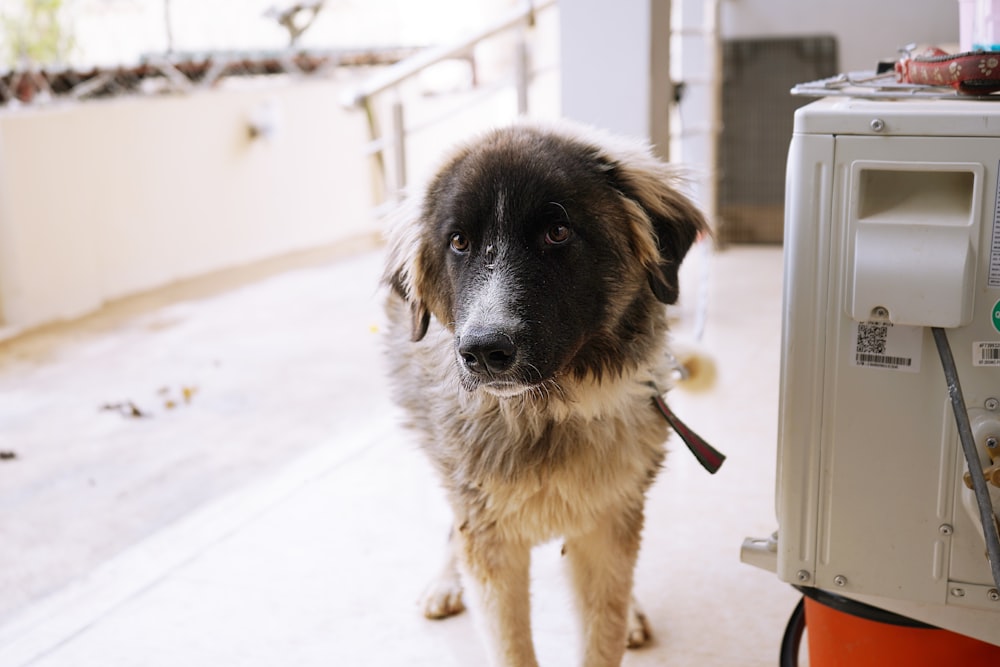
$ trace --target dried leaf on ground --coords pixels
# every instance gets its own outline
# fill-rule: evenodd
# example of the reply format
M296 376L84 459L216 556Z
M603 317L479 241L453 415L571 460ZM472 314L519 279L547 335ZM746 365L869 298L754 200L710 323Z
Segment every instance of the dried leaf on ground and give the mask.
M123 416L131 418L143 418L152 416L142 411L133 401L126 401L115 403L108 403L101 406L101 411L112 411L117 412Z

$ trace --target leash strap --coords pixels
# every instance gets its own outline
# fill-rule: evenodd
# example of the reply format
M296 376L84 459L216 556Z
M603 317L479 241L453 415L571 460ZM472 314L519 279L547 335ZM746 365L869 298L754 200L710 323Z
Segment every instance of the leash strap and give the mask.
M1000 90L1000 53L979 51L951 54L937 48L931 48L916 56L904 58L895 63L897 82L933 86L948 86L956 89L959 93L973 95L985 95Z
M652 399L654 404L669 424L678 434L701 465L711 474L715 474L724 462L726 457L703 439L676 416L667 404L662 395L658 392Z

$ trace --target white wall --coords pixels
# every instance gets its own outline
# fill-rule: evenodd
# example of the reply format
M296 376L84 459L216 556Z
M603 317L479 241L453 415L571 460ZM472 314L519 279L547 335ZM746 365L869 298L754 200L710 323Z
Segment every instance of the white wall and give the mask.
M669 105L672 95L669 71L670 0L630 0L626 2L608 2L604 0L565 0L559 3L560 32L561 103L564 116L623 134L645 138L659 148L666 148L669 142Z
M815 0L719 0L719 20L722 39L805 36L831 34L838 40L839 71L873 70L879 60L898 58L897 48L910 43L949 45L958 43L958 0L839 0L835 2ZM679 120L672 129L671 156L691 168L695 176L695 195L705 208L712 210L714 205L710 181L713 158L711 127L713 87L709 78L715 68L709 40L699 32L706 24L705 10L709 0L674 0L674 29L685 31L673 44L672 77L686 83L684 98L676 116Z
M790 36L832 34L837 37L842 71L873 70L879 59L895 59L897 48L913 42L935 44L958 43L958 0L838 0L834 2L817 0L721 0L721 27L723 38L758 37L776 35Z
M235 81L239 88L182 95L136 97L0 111L0 328L22 328L90 312L109 300L204 273L326 243L376 229L370 214L373 198L363 145L366 139L363 113L342 111L337 100L342 88L331 81ZM277 123L272 137L250 139L247 122L263 111Z

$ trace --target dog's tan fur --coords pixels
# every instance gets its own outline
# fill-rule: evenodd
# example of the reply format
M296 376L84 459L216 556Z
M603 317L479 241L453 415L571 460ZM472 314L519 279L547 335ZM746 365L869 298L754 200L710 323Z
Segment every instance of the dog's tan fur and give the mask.
M530 550L534 545L561 537L583 629L583 663L589 667L619 665L627 643L638 646L647 638L642 616L631 605L633 571L640 545L645 494L663 460L668 426L651 404L652 385L665 389L671 380L666 353L666 312L650 291L650 280L669 281L662 273L664 240L659 238L653 220L675 224L681 235L676 263L705 224L699 211L676 189L676 173L640 146L573 128L521 126L487 138L486 146L523 149L522 133L551 133L571 142L585 142L599 158L613 165L624 192L614 190L604 242L626 249L604 317L592 326L612 332L627 311L640 310L644 329L630 342L614 349L610 367L558 371L549 379L510 397L463 386L456 350L456 315L447 308L450 299L433 267L437 251L427 222L440 188L433 182L410 216L402 216L391 232L385 281L394 288L388 299L388 355L398 397L441 479L455 517L446 565L428 591L423 610L428 617L444 617L463 610L462 589L472 594L494 666L536 666L530 628L529 585ZM452 155L439 174L454 174L485 144L472 142Z

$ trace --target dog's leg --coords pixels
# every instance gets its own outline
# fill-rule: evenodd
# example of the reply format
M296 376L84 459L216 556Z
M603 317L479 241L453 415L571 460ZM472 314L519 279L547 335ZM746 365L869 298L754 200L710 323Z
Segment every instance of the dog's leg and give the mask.
M459 540L453 527L449 533L445 562L439 574L431 581L422 598L421 605L425 617L432 619L442 619L462 612L465 608L462 598L463 589L458 569L458 548Z
M465 535L463 562L468 575L469 591L475 597L478 620L488 641L488 650L492 667L538 667L532 640L530 618L530 546L481 536Z
M627 648L633 649L644 646L649 640L651 636L646 618L633 595L631 601L626 624L627 636Z
M584 645L584 667L617 667L621 662L627 643L632 641L632 632L645 627L637 610L633 611L631 595L634 568L639 546L642 521L641 510L628 517L605 517L591 532L567 539L565 547L578 609L582 620Z

